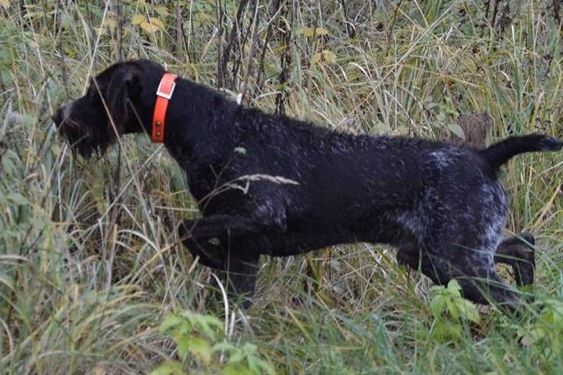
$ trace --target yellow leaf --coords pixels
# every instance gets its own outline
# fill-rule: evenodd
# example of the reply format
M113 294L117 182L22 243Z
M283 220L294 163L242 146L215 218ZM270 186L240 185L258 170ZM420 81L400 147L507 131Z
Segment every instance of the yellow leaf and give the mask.
M312 56L311 63L313 65L319 63L321 60L321 53L316 53Z
M336 54L333 52L329 50L323 50L322 53L323 60L328 63L335 63L337 58Z
M154 25L158 27L160 29L164 29L165 25L164 24L160 19L153 17L149 17L149 22Z
M132 24L135 25L139 25L146 21L146 17L145 16L140 14L136 14L132 19Z
M314 29L307 27L303 27L299 29L302 34L307 37L309 37L313 36L314 32Z
M107 373L106 369L101 365L96 365L92 371L91 370L91 374L96 375L106 375Z
M10 6L10 0L0 0L0 6L2 6L6 11Z
M158 14L162 16L166 16L170 15L169 11L168 10L165 6L155 6L154 9Z
M326 28L322 27L317 27L313 28L307 27L303 27L298 30L306 37L329 35L329 31Z
M142 25L140 25L143 30L149 33L153 33L159 30L159 27L147 21L144 22L140 24Z
M337 59L337 57L335 53L329 50L325 49L318 53L316 53L312 56L311 63L313 65L319 63L329 63L327 64L335 63Z
M322 36L329 34L329 32L326 28L322 27L316 27L315 30L315 35Z

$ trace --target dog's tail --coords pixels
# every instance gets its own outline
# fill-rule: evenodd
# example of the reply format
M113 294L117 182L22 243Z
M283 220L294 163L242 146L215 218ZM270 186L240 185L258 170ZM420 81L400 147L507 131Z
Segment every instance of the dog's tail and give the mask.
M536 152L557 151L561 149L563 145L562 141L556 138L544 135L536 134L530 134L532 135L510 137L504 140L494 144L487 148L480 151L481 156L488 162L491 167L497 169L513 157L518 154L530 152Z

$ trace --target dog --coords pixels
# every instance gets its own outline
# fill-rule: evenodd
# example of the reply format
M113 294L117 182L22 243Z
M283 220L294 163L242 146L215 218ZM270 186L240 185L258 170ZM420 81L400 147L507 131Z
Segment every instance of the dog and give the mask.
M511 311L520 304L520 293L500 279L495 270L495 262L512 265L518 285L532 284L534 271L533 235L527 234L502 240L501 234L507 219L507 197L499 178L499 168L515 155L528 152L561 150L562 142L558 138L537 134L510 137L482 150L471 146L416 138L346 134L288 117L269 114L239 105L218 91L192 81L171 75L159 64L145 60L115 63L94 78L84 96L60 107L53 117L56 127L75 153L85 158L102 154L121 135L146 131L156 142L163 142L167 150L185 171L190 192L196 200L202 216L199 220L186 220L177 228L179 237L201 264L224 272L228 279L230 292L250 298L254 291L259 255L290 256L338 244L365 242L385 244L397 247L397 262L427 275L435 284L444 285L454 278L460 283L464 297L479 304L491 303Z

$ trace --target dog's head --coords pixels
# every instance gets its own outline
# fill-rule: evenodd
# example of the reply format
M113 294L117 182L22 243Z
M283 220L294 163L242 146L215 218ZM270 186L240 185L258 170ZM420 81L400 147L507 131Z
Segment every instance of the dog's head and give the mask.
M73 151L85 157L89 157L93 154L102 154L116 139L118 135L143 131L150 128L150 121L155 100L155 92L164 70L160 65L146 60L138 60L114 64L91 80L89 88L84 96L64 105L54 114L53 119L60 134L67 140Z

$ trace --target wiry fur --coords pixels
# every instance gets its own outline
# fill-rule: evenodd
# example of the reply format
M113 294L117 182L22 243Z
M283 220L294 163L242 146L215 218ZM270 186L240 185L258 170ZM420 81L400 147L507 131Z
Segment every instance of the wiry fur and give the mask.
M204 265L229 272L232 288L241 293L253 292L259 255L283 256L294 255L336 244L359 242L384 243L398 247L397 259L401 263L420 270L436 283L443 284L454 278L459 280L466 298L485 304L490 300L500 305L516 306L518 294L498 278L494 266L494 260L512 264L520 275L518 282L528 283L533 281L533 268L525 265L531 259L523 242L515 238L501 242L501 232L506 222L507 202L504 190L497 178L498 168L516 154L533 151L554 151L561 148L560 140L542 135L512 137L483 150L461 145L413 138L344 134L295 119L267 114L259 110L239 106L217 91L185 79L179 79L168 110L165 143L167 149L185 171L190 191L198 202L202 219L183 222L178 231L186 246ZM103 149L114 137L114 129L120 134L145 131L149 134L156 89L165 69L150 61L134 61L114 65L97 76L87 95L60 109L54 118L62 134L80 154L88 157L93 150ZM513 261L494 257L496 253L515 257ZM115 127L111 126L105 107L109 109ZM524 238L533 244L533 236Z

